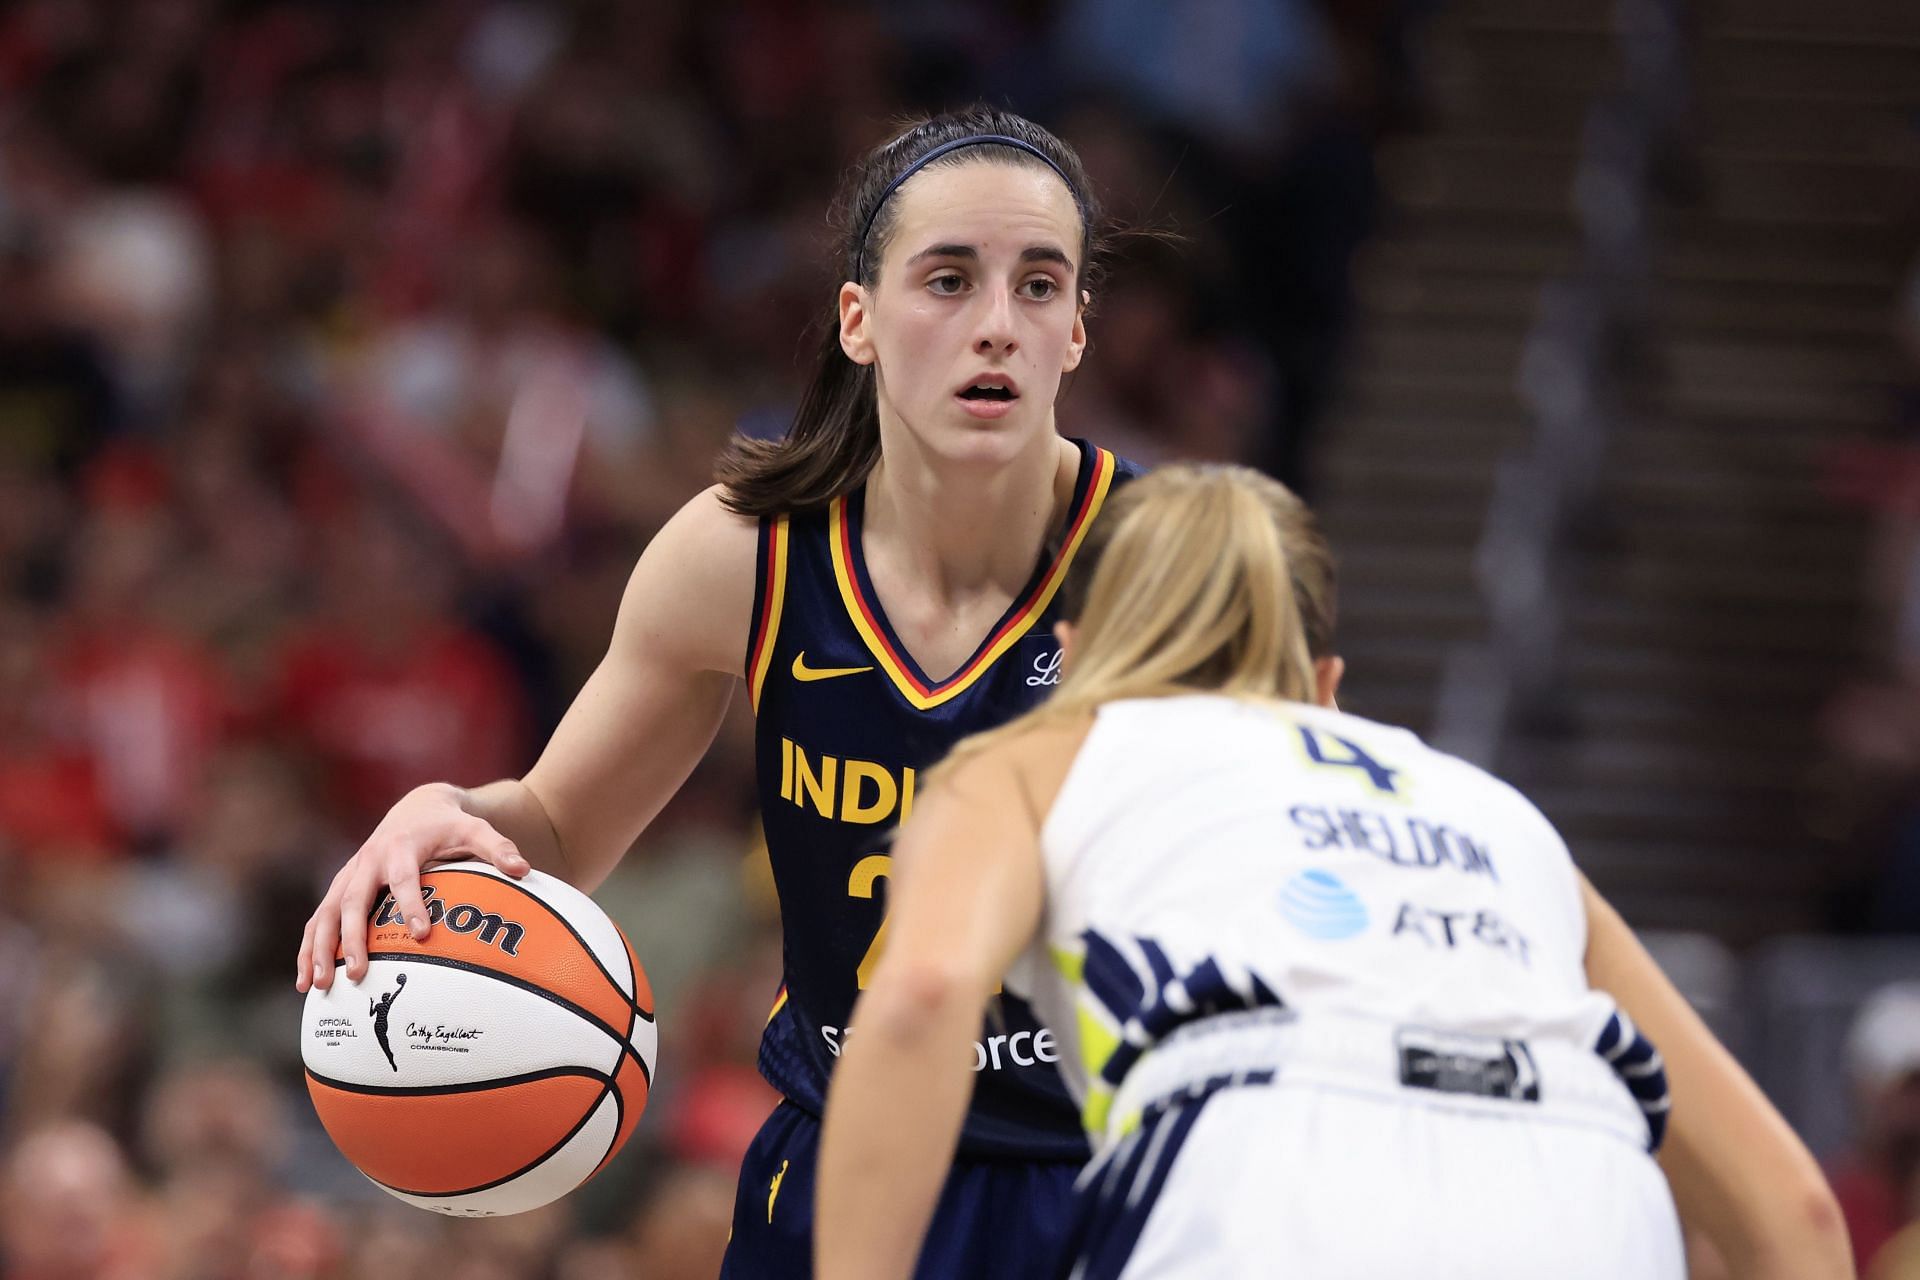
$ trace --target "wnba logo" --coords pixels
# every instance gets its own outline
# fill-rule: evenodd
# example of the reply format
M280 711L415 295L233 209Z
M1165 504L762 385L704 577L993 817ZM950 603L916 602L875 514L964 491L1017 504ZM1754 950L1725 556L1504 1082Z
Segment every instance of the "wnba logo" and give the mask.
M376 998L369 998L369 1016L374 1019L374 1035L392 1070L398 1072L398 1067L389 1040L389 1017L391 1006L401 993L407 980L407 974L401 973L396 977L394 990Z
M486 912L471 904L460 904L448 908L436 898L437 887L427 886L421 890L430 921L433 925L441 925L458 934L478 934L478 941L486 945L498 945L508 956L516 956L525 931L523 924L504 920L500 915ZM388 893L383 899L373 922L374 928L404 924L393 894Z

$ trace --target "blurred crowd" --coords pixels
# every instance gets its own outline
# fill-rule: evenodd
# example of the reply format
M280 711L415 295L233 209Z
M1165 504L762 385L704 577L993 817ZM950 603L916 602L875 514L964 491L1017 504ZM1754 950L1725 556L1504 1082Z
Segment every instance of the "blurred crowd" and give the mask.
M522 772L603 650L626 574L651 533L702 484L729 434L780 432L833 285L827 206L840 173L902 113L985 99L1031 114L1075 142L1117 221L1181 237L1125 241L1097 308L1092 357L1066 389L1061 425L1145 461L1174 455L1249 458L1311 495L1313 433L1337 378L1351 320L1350 261L1376 219L1375 141L1419 113L1408 39L1433 0L1211 0L1204 21L1165 0L740 0L20 0L0 10L0 1275L9 1280L320 1280L432 1270L446 1280L678 1280L715 1274L740 1153L774 1100L753 1069L758 1033L779 982L779 930L753 808L749 718L737 705L705 763L597 897L637 941L665 1029L652 1111L608 1172L549 1210L491 1222L451 1222L399 1205L352 1172L318 1127L301 1086L293 960L301 926L331 874L405 788L433 778L472 783ZM1895 321L1908 361L1900 431L1839 463L1839 487L1877 511L1875 667L1828 711L1827 738L1845 779L1834 811L1876 855L1839 923L1913 933L1920 920L1920 266ZM1850 1046L1863 1140L1834 1164L1864 1262L1912 1218L1920 1196L1920 993L1894 990L1863 1013Z
M1920 935L1920 255L1910 263L1891 320L1899 360L1890 433L1840 449L1833 475L1841 496L1874 512L1868 564L1868 668L1827 707L1824 729L1838 769L1827 794L1833 827L1862 853L1836 915L1837 925L1879 933ZM1920 1279L1920 980L1890 984L1872 995L1853 1021L1846 1047L1857 1140L1830 1161L1830 1173L1848 1221L1857 1260L1869 1280ZM1915 190L1905 213L1904 242L1920 247L1920 190ZM1913 117L1902 159L1910 168L1920 164L1920 115Z
M1840 764L1834 820L1839 831L1869 853L1868 864L1856 873L1857 895L1842 906L1840 923L1882 932L1920 933L1920 260L1911 263L1892 322L1901 365L1891 434L1843 448L1835 472L1838 489L1850 503L1866 506L1873 514L1873 534L1868 559L1868 669L1828 710L1825 727ZM1920 244L1920 192L1915 193L1909 243ZM1916 169L1920 171L1920 121L1917 117L1910 140Z
M1254 456L1300 486L1349 320L1348 262L1373 213L1372 139L1410 113L1405 38L1419 3L1221 2L1209 24L1169 24L1170 5L1122 0L884 5L825 0L567 0L21 0L0 11L0 1271L10 1280L245 1280L433 1272L450 1280L711 1276L724 1241L737 1158L773 1099L752 1069L758 1032L779 980L778 928L753 814L748 721L738 706L707 761L599 896L638 942L666 1029L652 1115L610 1171L551 1210L495 1222L450 1222L393 1203L346 1167L316 1124L301 1085L292 961L302 924L331 874L405 788L433 778L472 783L521 772L602 651L626 573L651 532L701 485L730 432L779 432L795 393L803 333L831 300L827 206L837 175L901 113L983 98L1029 112L1075 140L1121 219L1181 233L1179 264L1137 247L1100 305L1095 356L1067 391L1063 426L1137 455Z

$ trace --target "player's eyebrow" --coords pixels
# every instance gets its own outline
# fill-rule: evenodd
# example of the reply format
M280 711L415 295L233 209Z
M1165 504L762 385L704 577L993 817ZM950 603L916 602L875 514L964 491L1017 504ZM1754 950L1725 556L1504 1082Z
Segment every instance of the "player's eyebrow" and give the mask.
M1024 262L1044 262L1056 264L1070 274L1074 271L1074 264L1064 251L1052 245L1036 245L1024 249L1020 258Z
M980 256L978 250L972 245L953 243L943 243L930 246L909 257L906 266L911 267L925 259L946 258L977 262ZM1022 262L1044 262L1056 264L1071 274L1074 269L1074 263L1062 249L1049 244L1038 244L1025 247L1020 256Z

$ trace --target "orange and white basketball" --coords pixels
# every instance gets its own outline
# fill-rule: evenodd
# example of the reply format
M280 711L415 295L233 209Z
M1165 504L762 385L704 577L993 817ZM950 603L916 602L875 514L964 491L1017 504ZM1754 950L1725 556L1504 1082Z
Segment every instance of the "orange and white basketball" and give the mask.
M629 1137L648 1100L657 1048L652 996L645 974L624 934L585 894L537 870L517 881L478 861L435 867L420 878L434 927L425 941L416 943L388 894L370 921L368 974L356 985L340 975L330 990L310 989L303 1016L302 1047L310 1096L327 1132L350 1161L377 1185L411 1204L454 1216L493 1216L527 1211L564 1195L597 1172Z

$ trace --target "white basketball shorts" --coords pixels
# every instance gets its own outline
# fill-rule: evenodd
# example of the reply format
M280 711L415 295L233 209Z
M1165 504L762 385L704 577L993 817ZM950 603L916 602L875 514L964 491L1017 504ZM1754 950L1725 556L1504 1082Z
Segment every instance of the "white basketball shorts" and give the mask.
M1376 1079L1348 1079L1284 1067L1215 1078L1166 1104L1148 1108L1140 1125L1108 1150L1083 1175L1071 1258L1060 1273L1081 1280L1227 1280L1305 1277L1344 1280L1685 1280L1682 1240L1673 1200L1629 1100L1619 1107L1554 1105L1556 1073L1549 1062L1540 1068L1540 1102L1451 1095Z

